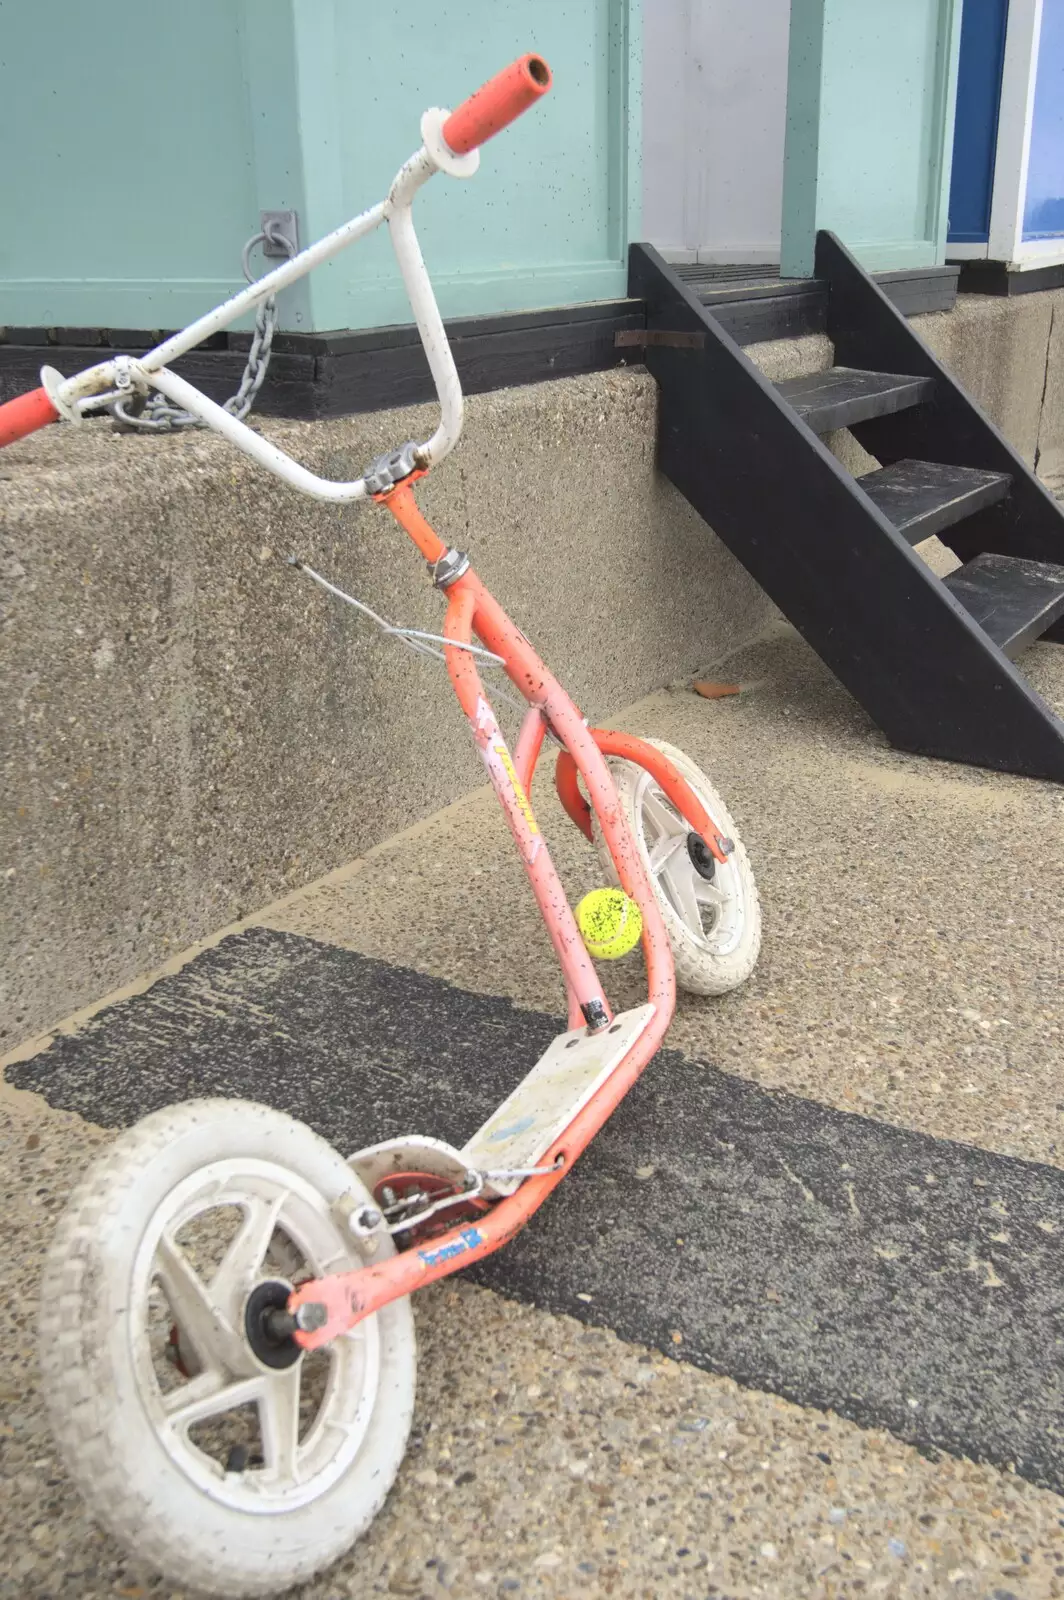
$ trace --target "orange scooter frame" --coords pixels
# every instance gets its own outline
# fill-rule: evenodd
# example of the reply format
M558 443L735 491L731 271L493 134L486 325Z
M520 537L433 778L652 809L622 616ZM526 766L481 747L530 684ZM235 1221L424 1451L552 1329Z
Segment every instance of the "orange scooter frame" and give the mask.
M542 1157L540 1171L473 1221L460 1223L421 1248L415 1244L379 1264L305 1282L294 1291L287 1305L293 1314L306 1306L294 1339L306 1349L319 1348L394 1300L487 1256L510 1240L547 1198L635 1082L660 1045L673 1015L676 994L672 952L654 891L621 808L605 757L617 756L646 769L718 861L725 862L731 848L678 770L655 746L632 736L588 727L574 703L474 572L467 567L446 586L445 654L449 675L509 824L562 969L566 986L570 1028L612 1026L613 1016L533 812L528 792L548 731L561 745L555 783L566 812L590 839L594 813L615 865L622 888L639 905L652 1017L635 1042ZM483 688L469 645L474 635L503 662L506 674L529 705L512 755ZM456 558L420 513L411 484L425 474L418 470L390 491L373 497L388 509L435 571L446 557Z
M437 172L462 181L476 174L480 147L546 94L553 80L543 57L527 53L452 111L432 106L421 115L421 143L380 200L141 356L114 355L70 377L43 367L40 388L0 407L0 447L57 421L76 427L101 410L153 428L152 409L208 428L294 490L330 505L375 501L410 536L447 603L442 635L394 625L293 556L293 566L421 655L443 660L506 817L563 972L569 1022L460 1150L433 1136L401 1135L341 1155L308 1126L268 1106L211 1096L159 1110L126 1131L89 1166L58 1224L40 1287L41 1371L57 1444L91 1511L124 1545L179 1586L235 1596L275 1594L334 1562L368 1526L397 1475L412 1421L417 1350L409 1295L493 1252L514 1236L560 1182L658 1050L673 1016L677 987L697 995L724 994L749 978L760 946L760 908L750 865L721 795L681 750L592 727L458 551L448 548L417 509L414 486L458 445L464 419L461 381L413 224L413 199ZM173 362L377 228L387 228L440 404L435 432L381 455L349 482L319 476L173 369ZM620 951L593 939L594 910L611 896L571 909L528 796L547 737L560 748L554 776L562 806L621 886L629 949L639 910L649 998L613 1015L589 951ZM477 672L485 660L508 675L524 715L511 751ZM328 1381L303 1387L304 1352L327 1346Z

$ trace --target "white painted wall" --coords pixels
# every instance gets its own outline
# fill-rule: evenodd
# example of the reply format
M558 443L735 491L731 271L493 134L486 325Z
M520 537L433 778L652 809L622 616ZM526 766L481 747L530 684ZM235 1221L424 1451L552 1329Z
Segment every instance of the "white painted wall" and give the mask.
M790 0L643 0L643 236L673 259L752 262L779 260Z

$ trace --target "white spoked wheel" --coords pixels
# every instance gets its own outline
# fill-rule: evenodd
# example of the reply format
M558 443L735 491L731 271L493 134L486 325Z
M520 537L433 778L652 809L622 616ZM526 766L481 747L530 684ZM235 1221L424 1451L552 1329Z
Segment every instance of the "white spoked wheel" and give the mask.
M677 986L698 995L722 995L748 979L757 962L761 936L760 904L752 869L730 813L706 775L679 750L662 741L648 740L676 766L721 832L733 841L734 850L724 863L718 862L646 770L627 760L609 758L609 765L623 808L655 890L674 958ZM593 817L595 840L601 861L615 884L619 880L597 822Z
M41 1362L53 1427L69 1470L97 1519L131 1550L179 1585L230 1598L273 1593L306 1579L339 1557L367 1527L390 1489L404 1453L413 1408L416 1352L409 1300L392 1303L319 1352L304 1352L290 1339L276 1338L267 1312L282 1308L294 1282L363 1265L366 1243L350 1232L349 1211L374 1202L349 1165L308 1127L268 1108L240 1101L202 1100L160 1111L120 1136L95 1164L69 1203L49 1254L41 1289ZM374 1261L394 1253L390 1240L378 1233Z

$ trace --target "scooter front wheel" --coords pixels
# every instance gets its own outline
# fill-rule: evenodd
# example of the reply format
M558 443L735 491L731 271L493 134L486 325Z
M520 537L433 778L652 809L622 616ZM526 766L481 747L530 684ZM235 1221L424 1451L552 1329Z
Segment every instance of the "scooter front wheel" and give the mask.
M652 881L673 954L678 988L700 995L721 995L741 985L753 972L761 945L761 917L758 893L747 854L726 806L708 777L681 751L664 741L646 740L666 756L678 770L718 828L733 841L733 851L724 863L718 862L647 770L627 759L607 758L618 795L646 869ZM615 883L618 876L595 815L591 821L600 860Z
M40 1336L45 1395L64 1462L96 1518L137 1556L148 1560L176 1584L226 1598L270 1594L307 1579L337 1559L368 1526L389 1491L404 1454L414 1401L416 1350L409 1300L392 1303L319 1352L307 1353L284 1334L283 1307L299 1280L359 1267L369 1244L350 1230L351 1212L374 1202L349 1165L308 1127L264 1106L232 1100L200 1100L159 1111L123 1134L102 1154L71 1198L50 1250L41 1288ZM390 1238L378 1232L374 1260L394 1253Z

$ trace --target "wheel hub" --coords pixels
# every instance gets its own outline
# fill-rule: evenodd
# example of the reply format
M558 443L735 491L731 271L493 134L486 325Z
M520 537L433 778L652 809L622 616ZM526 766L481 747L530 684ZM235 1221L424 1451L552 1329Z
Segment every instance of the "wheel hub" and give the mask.
M292 1291L291 1286L281 1280L265 1280L253 1289L246 1303L244 1323L248 1344L259 1362L273 1370L284 1370L298 1361L303 1352L292 1336L296 1325L295 1320L287 1310L287 1303Z
M692 831L687 834L687 852L692 865L700 877L708 882L715 878L717 864L716 859L700 835Z

